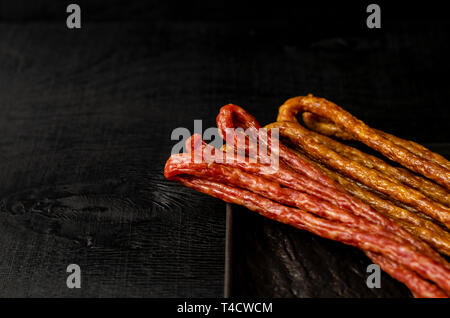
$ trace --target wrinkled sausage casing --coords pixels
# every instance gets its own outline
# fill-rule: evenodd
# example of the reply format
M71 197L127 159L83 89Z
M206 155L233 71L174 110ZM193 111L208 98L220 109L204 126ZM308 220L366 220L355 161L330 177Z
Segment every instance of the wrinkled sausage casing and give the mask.
M307 95L309 96L301 96L289 99L280 107L277 121L298 122L297 117L298 113L309 112L321 117L334 124L335 130L329 129L339 136L344 138L357 140L363 143L386 156L390 159L399 163L411 170L423 175L450 190L450 164L446 159L417 144L376 130L368 126L337 105L323 98Z

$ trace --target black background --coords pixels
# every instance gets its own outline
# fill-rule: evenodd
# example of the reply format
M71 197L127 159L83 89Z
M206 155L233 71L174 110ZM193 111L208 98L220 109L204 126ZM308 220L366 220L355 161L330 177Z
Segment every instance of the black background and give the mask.
M365 25L367 1L348 1L341 3L315 2L167 1L159 3L146 1L78 1L82 12L82 30L69 30L65 26L67 1L0 1L0 296L85 296L214 297L223 295L224 273L225 203L163 180L162 169L175 142L170 140L171 131L178 126L193 129L193 119L202 119L205 128L214 126L219 107L230 102L243 106L264 125L275 120L277 108L286 98L311 93L334 101L370 125L401 137L419 141L448 156L450 135L448 127L449 22L442 7L438 3L376 2L382 7L382 29L370 31ZM330 283L338 292L322 293L324 285L314 285L309 278L306 290L275 293L263 279L260 288L245 287L236 294L267 296L375 296L344 289L337 279ZM70 291L66 286L66 266L71 263L80 264L82 271L82 289ZM343 265L365 264L366 260L348 250L338 254ZM259 219L253 219L252 233L265 230ZM318 241L326 256L334 248ZM399 293L386 293L391 296L406 295L400 285ZM302 233L304 240L314 240L310 235ZM280 226L276 233L291 231Z

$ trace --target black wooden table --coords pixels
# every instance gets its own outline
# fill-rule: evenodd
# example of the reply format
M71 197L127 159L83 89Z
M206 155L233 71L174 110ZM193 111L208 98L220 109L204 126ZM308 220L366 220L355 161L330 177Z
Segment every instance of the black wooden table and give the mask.
M82 30L68 30L65 25L65 7L37 0L27 8L20 2L0 6L0 162L0 296L79 296L216 297L224 295L225 203L164 180L162 170L172 148L171 131L177 127L194 128L194 119L202 119L204 129L214 126L219 107L230 102L243 106L263 124L275 121L278 106L289 97L311 93L331 99L371 125L399 136L445 148L450 139L448 102L450 93L447 75L449 71L449 21L425 14L399 18L388 11L381 31L365 28L365 4L347 4L343 8L301 4L278 8L265 4L256 8L251 5L199 2L187 6L170 1L163 5L140 3L119 6L120 1L113 1L109 7L99 1L81 2L83 21ZM66 267L73 262L82 270L82 289L68 289L66 285ZM247 295L256 293L249 287Z

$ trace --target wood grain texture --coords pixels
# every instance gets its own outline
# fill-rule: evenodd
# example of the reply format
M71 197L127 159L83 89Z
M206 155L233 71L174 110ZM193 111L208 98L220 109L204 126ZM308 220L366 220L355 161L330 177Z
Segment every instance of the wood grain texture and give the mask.
M0 36L3 40L0 56L1 68L0 167L0 191L2 199L0 205L0 296L144 296L172 297L177 296L221 296L223 291L223 264L225 216L225 205L221 202L196 193L165 180L161 172L174 142L169 139L172 129L178 126L191 127L194 119L207 112L206 107L197 104L202 94L189 94L201 88L199 83L189 78L192 71L201 67L188 61L195 52L188 53L182 60L175 43L161 51L166 39L159 27L149 29L150 35L137 26L110 24L88 25L81 32L72 33L51 22L50 24L1 25ZM82 271L82 290L69 290L66 286L66 266L71 263L80 264ZM181 96L183 91L192 99L185 112L177 116L175 111L187 100ZM181 100L173 99L171 95L176 91ZM177 77L167 76L177 72Z
M81 31L66 30L64 7L40 0L26 6L22 0L0 5L0 290L0 296L92 296L213 297L223 295L225 219L225 204L163 180L162 169L174 142L169 139L173 129L182 126L193 130L193 119L203 119L204 128L214 126L219 107L228 103L240 104L264 124L275 120L277 108L288 97L310 93L329 98L373 126L405 138L445 145L450 139L450 130L444 129L450 120L446 104L449 97L448 83L439 77L449 73L447 20L417 21L398 21L388 15L382 32L370 32L364 27L365 8L350 5L326 6L318 3L274 8L272 4L261 4L256 11L252 4L203 1L188 4L172 1L162 5L146 2L82 2L83 22ZM325 255L334 255L334 245L301 233L294 252L314 258L314 251L319 249ZM65 284L66 266L74 262L82 266L82 290L68 290ZM354 268L366 262L351 250L338 251L342 267ZM308 290L291 291L280 285L280 295L321 295L322 284L307 283ZM241 295L274 295L261 279L257 291L242 287ZM258 236L265 237L265 226L259 222L251 223ZM272 238L283 240L284 227L274 226ZM309 266L310 276L323 275ZM336 286L341 282L334 272ZM357 289L348 294L358 296ZM308 250L310 240L314 250Z

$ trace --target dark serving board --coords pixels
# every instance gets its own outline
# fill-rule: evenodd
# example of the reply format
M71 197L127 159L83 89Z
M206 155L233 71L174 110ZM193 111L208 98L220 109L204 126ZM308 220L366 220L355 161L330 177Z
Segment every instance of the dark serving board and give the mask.
M244 296L267 297L359 297L363 298L384 297L411 297L409 290L403 285L383 272L381 278L381 288L369 289L366 284L368 274L366 270L368 265L372 263L360 250L340 243L324 239L307 232L263 217L241 206L227 204L227 230L226 253L225 295L232 297ZM430 144L426 146L450 159L450 143L446 144Z

